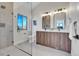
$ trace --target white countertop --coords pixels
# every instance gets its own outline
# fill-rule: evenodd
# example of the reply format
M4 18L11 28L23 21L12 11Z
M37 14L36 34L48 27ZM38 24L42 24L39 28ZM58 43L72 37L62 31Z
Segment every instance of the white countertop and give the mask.
M68 31L63 30L57 31L59 30L39 30L37 31L49 32L58 32L69 33Z

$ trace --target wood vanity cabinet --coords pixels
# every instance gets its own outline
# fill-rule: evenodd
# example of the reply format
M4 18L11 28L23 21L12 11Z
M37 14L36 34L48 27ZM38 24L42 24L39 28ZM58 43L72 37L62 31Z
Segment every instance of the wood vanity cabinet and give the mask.
M49 32L37 31L36 34L36 43L39 44L49 47L55 48L56 49L65 51L70 53L71 51L71 40L69 38L69 33L57 32Z

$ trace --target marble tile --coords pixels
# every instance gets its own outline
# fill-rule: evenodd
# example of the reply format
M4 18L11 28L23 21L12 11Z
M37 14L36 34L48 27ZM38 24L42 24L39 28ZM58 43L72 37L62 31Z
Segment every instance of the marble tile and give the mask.
M27 42L23 42L25 43L22 43L16 46L23 50L33 55L34 56L70 56L70 54L66 52L59 50L55 50L57 49L47 47L40 45L34 44L34 42L31 46L31 44ZM32 49L31 50L31 48L32 48Z
M60 50L57 50L53 48L46 47L41 45L33 44L27 42L24 42L15 46L11 46L3 49L0 49L0 56L9 56L10 55L10 56L31 56L25 53L23 51L26 51L27 53L32 54L32 56L71 56L69 53ZM18 50L17 48L19 48ZM19 49L21 49L20 51ZM23 50L22 52L21 50ZM16 47L18 47L16 48ZM31 48L32 48L32 49Z
M18 48L22 50L28 52L26 53L32 54L32 44L25 41L26 42L21 43L15 46Z
M13 46L8 47L3 49L0 49L0 56L29 56L29 55L21 51L15 47Z
M35 56L70 56L70 54L66 52L58 50L51 48L40 45L35 45L37 46L33 46L33 49L32 54Z

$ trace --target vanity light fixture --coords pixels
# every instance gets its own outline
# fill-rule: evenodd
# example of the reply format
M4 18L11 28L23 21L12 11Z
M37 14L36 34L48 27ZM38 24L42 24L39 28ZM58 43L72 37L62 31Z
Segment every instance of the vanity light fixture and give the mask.
M56 9L54 13L53 11L53 14L64 12L68 12L67 11L64 7L63 9L61 8L59 9L56 11Z
M49 14L49 12L45 12L45 13L41 15L44 16L51 15L51 11Z
M58 12L63 10L62 9L61 7L59 10L58 8Z
M66 8L61 8L59 9L54 11L53 14L64 12L67 12ZM52 12L45 12L45 13L40 16L43 16L52 15Z

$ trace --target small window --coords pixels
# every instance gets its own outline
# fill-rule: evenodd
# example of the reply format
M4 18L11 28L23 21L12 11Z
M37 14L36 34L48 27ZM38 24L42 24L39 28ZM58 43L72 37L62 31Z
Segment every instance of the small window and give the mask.
M18 15L18 30L22 30L22 15Z
M25 16L23 16L23 29L27 29L27 17Z
M26 30L27 28L27 17L22 15L17 14L19 15L17 16L18 26L18 30Z

